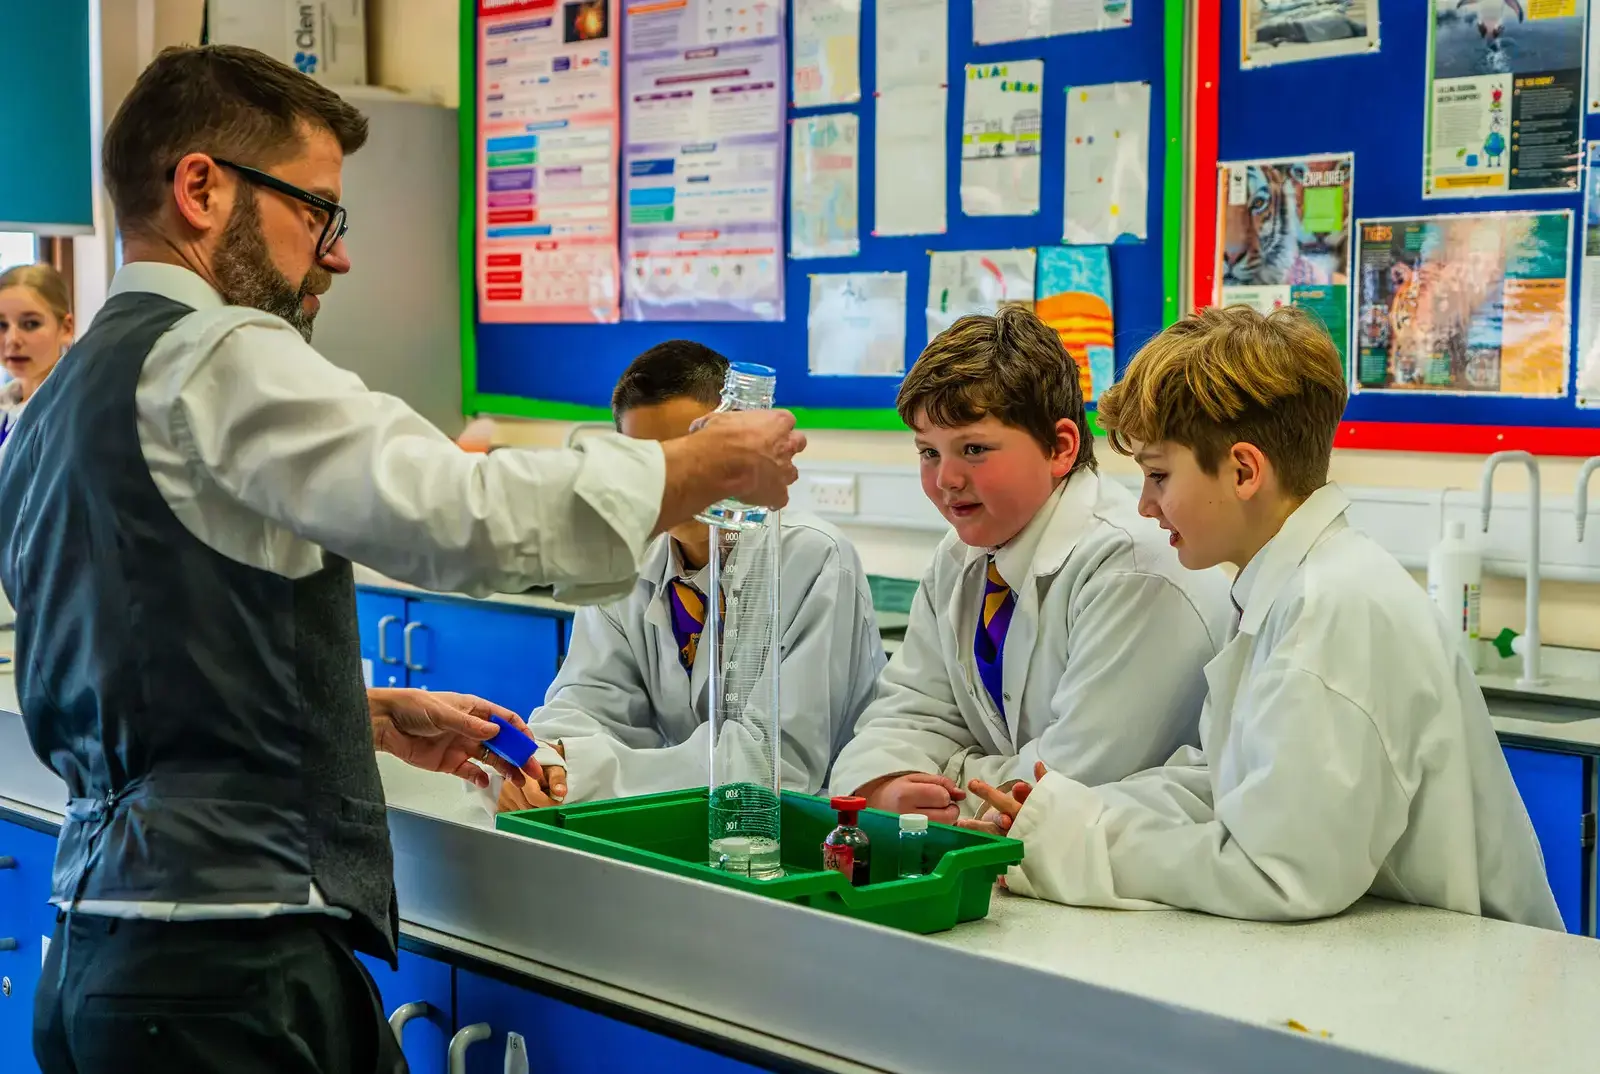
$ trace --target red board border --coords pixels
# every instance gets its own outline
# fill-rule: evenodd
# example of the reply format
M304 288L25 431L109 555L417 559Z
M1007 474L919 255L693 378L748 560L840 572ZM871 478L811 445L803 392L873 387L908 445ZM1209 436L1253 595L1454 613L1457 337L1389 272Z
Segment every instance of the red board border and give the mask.
M1213 300L1217 235L1217 178L1219 115L1218 87L1222 52L1221 5L1230 0L1195 0L1191 14L1193 39L1188 87L1192 102L1189 141L1192 181L1190 222L1192 307L1208 305ZM1600 454L1600 429L1589 427L1545 427L1377 422L1342 422L1335 437L1335 448L1481 455L1508 449L1528 451L1536 455L1586 457Z

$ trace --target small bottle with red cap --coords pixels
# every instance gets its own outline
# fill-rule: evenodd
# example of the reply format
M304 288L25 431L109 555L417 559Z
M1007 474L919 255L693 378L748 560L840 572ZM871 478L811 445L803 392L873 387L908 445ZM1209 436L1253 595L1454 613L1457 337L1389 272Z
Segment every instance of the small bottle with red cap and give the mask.
M822 846L823 868L840 872L848 878L853 886L864 886L869 882L870 868L870 844L867 835L858 825L859 813L867 807L866 798L854 796L840 796L831 799L830 806L839 814L839 824L824 840Z

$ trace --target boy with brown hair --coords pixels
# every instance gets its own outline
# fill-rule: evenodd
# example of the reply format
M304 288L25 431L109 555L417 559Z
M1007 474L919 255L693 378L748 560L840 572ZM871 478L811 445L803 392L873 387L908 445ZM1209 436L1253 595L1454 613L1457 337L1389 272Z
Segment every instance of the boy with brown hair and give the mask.
M1030 777L1041 760L1087 784L1112 781L1151 766L1197 738L1197 722L1205 688L1202 669L1226 640L1226 578L1219 572L1185 572L1155 524L1138 516L1131 492L1097 475L1077 369L1055 333L1026 308L1012 306L992 316L965 316L931 342L903 381L896 406L915 433L924 492L954 528L937 550L915 597L904 642L881 677L877 696L835 763L831 789L865 796L871 806L950 823L983 803L965 790Z
M1007 878L1011 890L1071 904L1133 909L1172 906L1245 919L1286 920L1335 915L1366 894L1557 929L1562 927L1527 813L1512 782L1475 677L1428 597L1389 554L1347 522L1348 499L1327 477L1333 439L1347 397L1343 362L1319 323L1292 307L1265 316L1240 306L1201 310L1156 336L1099 404L1114 449L1133 456L1146 476L1139 509L1167 529L1184 565L1197 570L1238 563L1232 598L1240 616L1234 637L1205 670L1209 687L1199 749L1184 747L1164 767L1094 788L1064 773L1039 771L1037 785L981 792L997 808L975 824L1007 830L1026 844L1026 858Z

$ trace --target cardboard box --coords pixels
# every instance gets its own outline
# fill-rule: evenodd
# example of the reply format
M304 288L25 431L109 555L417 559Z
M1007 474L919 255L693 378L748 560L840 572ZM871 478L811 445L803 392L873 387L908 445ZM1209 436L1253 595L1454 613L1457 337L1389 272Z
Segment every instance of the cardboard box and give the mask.
M211 43L234 44L255 48L294 67L330 85L359 85L367 83L367 41L365 15L366 0L208 0L208 32Z

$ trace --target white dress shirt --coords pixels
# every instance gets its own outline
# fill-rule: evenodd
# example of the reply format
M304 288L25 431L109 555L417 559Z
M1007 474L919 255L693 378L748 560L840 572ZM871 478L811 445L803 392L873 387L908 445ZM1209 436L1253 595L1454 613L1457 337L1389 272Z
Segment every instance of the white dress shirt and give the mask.
M1011 891L1072 904L1129 909L1177 907L1244 919L1293 920L1337 914L1366 894L1561 930L1562 925L1527 812L1511 778L1475 676L1431 601L1390 555L1347 522L1348 498L1329 484L1310 496L1240 574L1234 590L1243 612L1237 633L1205 670L1209 688L1198 749L1186 747L1158 768L1097 788L1052 771L1034 788L1011 830L1027 854L1007 875Z
M200 277L180 266L138 261L118 270L109 294L154 293L194 308L157 341L146 359L135 393L140 447L157 489L186 530L230 559L294 579L321 569L324 549L416 586L479 595L553 585L559 598L577 604L613 599L630 591L659 514L666 477L660 444L610 435L587 438L576 449L469 454L398 398L367 390L358 377L331 364L280 317L229 304ZM79 902L81 913L174 920L255 917L287 912L330 911L314 887L307 905L194 906L167 903Z

